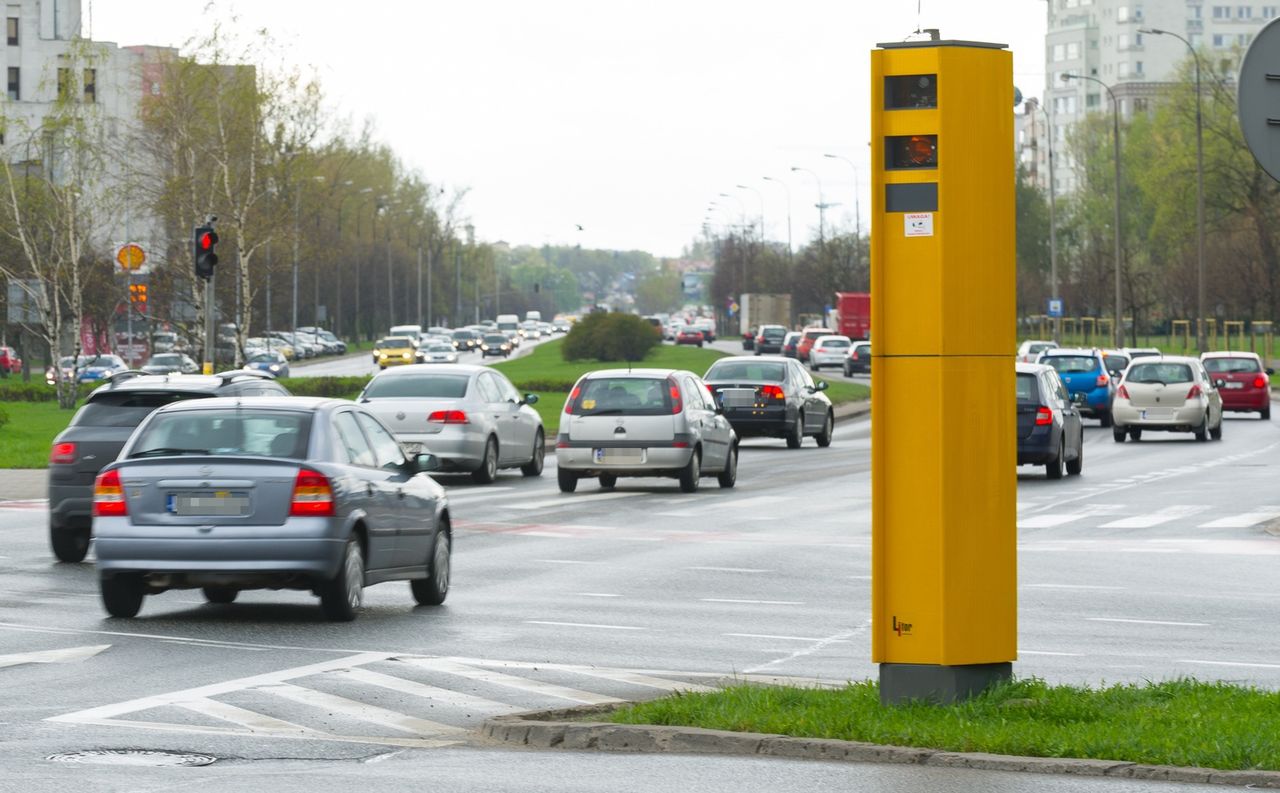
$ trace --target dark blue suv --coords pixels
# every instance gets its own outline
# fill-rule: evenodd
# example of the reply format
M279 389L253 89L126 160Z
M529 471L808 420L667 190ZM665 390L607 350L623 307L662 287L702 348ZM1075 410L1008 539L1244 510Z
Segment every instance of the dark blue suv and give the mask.
M1055 348L1044 351L1036 362L1054 367L1073 399L1079 393L1085 397L1079 409L1083 415L1101 420L1102 427L1108 427L1112 425L1111 408L1115 393L1115 386L1109 373L1102 352L1096 348L1090 349Z

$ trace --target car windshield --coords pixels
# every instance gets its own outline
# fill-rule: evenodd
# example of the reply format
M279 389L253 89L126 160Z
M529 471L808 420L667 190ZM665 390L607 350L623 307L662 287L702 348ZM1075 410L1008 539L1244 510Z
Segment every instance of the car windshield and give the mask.
M72 424L79 426L108 427L136 427L143 419L157 408L174 402L208 396L202 393L140 392L107 392L90 399L75 415Z
M254 409L240 407L231 409L203 410L184 410L159 415L143 429L130 450L129 458L199 454L267 456L305 459L312 420L312 414L292 411Z
M411 346L409 339L404 337L389 337L379 340L375 346L379 348L403 348Z
M1098 361L1093 356L1080 356L1055 355L1045 357L1041 362L1049 365L1061 373L1082 373L1096 371L1098 367Z
M1018 402L1036 402L1038 398L1035 375L1027 373L1018 373L1016 377L1017 399Z
M450 353L454 351L454 349L451 344L433 343L426 348L426 352L441 353Z
M452 375L429 373L414 373L376 377L369 383L362 395L365 399L388 398L447 398L458 399L466 396L470 380L469 375Z
M572 405L573 413L581 415L614 415L643 416L670 415L672 411L671 383L665 379L659 378L625 377L601 377L586 379L575 392L577 396Z
M1193 381L1192 369L1188 364L1164 362L1153 363L1140 363L1132 365L1126 378L1127 383L1184 383Z
M275 363L279 360L276 354L270 353L261 353L250 356L249 362L256 363Z
M452 337L457 340L466 340L472 338L472 332L465 330L458 330L453 333Z
M1223 357L1219 358L1208 358L1203 361L1206 370L1211 373L1259 373L1263 370L1257 360L1250 358L1236 358Z
M786 375L786 364L779 361L768 362L744 361L722 361L714 364L708 371L704 379L709 382L716 381L782 382Z
M505 335L499 335L491 334L484 337L484 341L489 344L505 344L508 340Z
M177 366L181 365L182 361L180 356L175 354L153 355L149 362L152 365L160 365Z

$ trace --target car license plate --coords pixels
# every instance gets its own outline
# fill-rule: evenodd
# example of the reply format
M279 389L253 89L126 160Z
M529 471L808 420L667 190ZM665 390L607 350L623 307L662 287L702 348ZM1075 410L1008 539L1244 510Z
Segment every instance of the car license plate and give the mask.
M203 492L171 493L167 498L167 511L172 514L183 516L243 516L249 514L250 500L247 493L227 491L205 491Z
M722 405L727 408L746 407L750 407L754 406L756 399L756 393L755 389L724 389L720 391Z
M641 448L615 448L611 449L595 448L593 452L593 461L598 464L638 464L644 462L645 450Z
M1244 387L1244 383L1240 382L1233 382L1227 382L1224 386L1228 389L1241 389Z

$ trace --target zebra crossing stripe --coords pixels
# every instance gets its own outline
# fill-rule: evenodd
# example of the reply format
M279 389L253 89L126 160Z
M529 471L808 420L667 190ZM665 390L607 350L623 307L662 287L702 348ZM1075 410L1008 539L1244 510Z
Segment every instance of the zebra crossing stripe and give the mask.
M402 660L428 670L450 674L468 679L510 688L527 693L538 694L585 704L602 704L617 703L623 701L613 697L561 686L538 680L518 677L495 671L466 665L447 658L417 658L401 657Z
M316 690L286 683L257 686L252 690L266 692L302 704L325 710L341 713L356 719L417 736L450 734L465 732L461 728L421 719L377 706Z
M1280 506L1263 506L1254 511L1243 513L1237 515L1227 516L1202 524L1198 528L1214 529L1225 528L1249 528L1257 524L1272 520L1280 517Z

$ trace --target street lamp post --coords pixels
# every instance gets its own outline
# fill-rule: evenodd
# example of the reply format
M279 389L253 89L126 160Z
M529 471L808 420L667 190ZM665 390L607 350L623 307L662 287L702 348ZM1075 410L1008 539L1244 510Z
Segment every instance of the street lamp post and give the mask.
M823 154L824 158L841 160L850 166L854 173L854 191L855 227L855 257L861 267L861 236L860 213L859 176L859 172L855 163L849 158L840 155L828 154Z
M1140 32L1155 35L1167 35L1172 36L1183 42L1191 53L1195 62L1196 86L1197 183L1197 342L1198 352L1203 353L1207 351L1207 343L1205 323L1205 254L1204 188L1202 100L1201 77L1201 63L1199 55L1188 39L1174 32L1155 28L1140 29Z
M1056 195L1055 158L1053 144L1053 124L1052 117L1045 105L1041 105L1039 109L1045 115L1046 132L1045 136L1048 142L1047 158L1049 170L1049 209L1050 231L1050 299L1058 299L1057 260L1056 227ZM1053 317L1053 339L1054 343L1060 343L1061 325L1061 316Z
M820 177L813 171L806 168L795 166L791 166L790 170L793 172L802 172L807 173L814 178L818 188L819 200L817 206L819 210L819 240L821 246L825 241L825 210L827 207Z
M1119 125L1120 107L1117 98L1109 85L1097 78L1085 75L1063 73L1062 78L1064 82L1074 79L1082 79L1097 83L1107 92L1113 107L1114 205L1114 250L1115 284L1114 308L1115 314L1114 341L1116 348L1123 348L1125 344L1125 336L1123 324L1121 280L1121 256L1122 240L1120 203L1121 183L1121 173Z
M752 191L756 194L760 204L760 239L763 244L765 237L765 204L763 194L757 189L747 185L739 184L735 187L739 189Z
M782 187L786 193L787 207L787 228L788 258L791 258L793 249L792 242L791 203L791 197L789 187L782 179L780 179L764 175L763 180L776 184Z
M361 256L357 255L355 259L355 291L354 330L358 341L361 337L362 330L361 325ZM366 187L359 191L361 195L366 195L365 200L361 202L357 215L357 243L362 242L361 226L364 208L372 198L373 187Z

